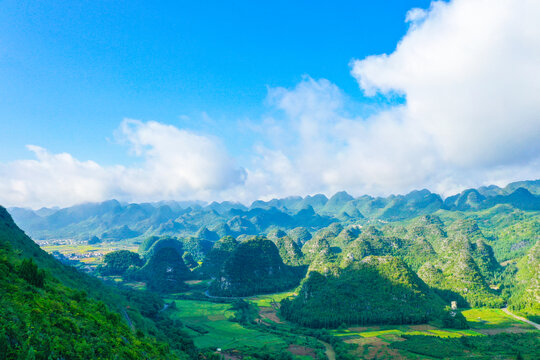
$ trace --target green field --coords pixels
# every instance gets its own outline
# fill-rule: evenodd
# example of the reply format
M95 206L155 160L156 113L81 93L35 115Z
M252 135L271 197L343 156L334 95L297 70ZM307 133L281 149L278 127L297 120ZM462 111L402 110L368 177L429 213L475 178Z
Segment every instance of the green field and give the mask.
M414 325L395 325L360 327L353 327L342 329L330 330L330 334L350 345L354 356L370 359L392 358L415 359L424 358L413 352L401 349L396 344L411 341L411 348L418 347L416 339L427 335L435 341L447 339L458 339L462 337L475 337L485 338L488 332L501 333L528 332L531 327L510 317L499 309L481 309L469 309L463 312L470 324L471 329L459 330L442 328L435 323ZM263 348L276 349L285 349L290 345L287 338L280 335L267 332L263 325L248 328L240 324L229 320L235 315L230 309L232 304L226 304L192 300L167 300L176 302L177 310L172 314L184 323L189 333L194 337L195 345L202 348L230 350L259 349ZM273 309L272 303L294 295L293 291L273 294L255 296L245 299L257 306L262 312L266 309ZM262 320L272 323L282 330L292 329L292 324L282 322L276 323L268 319ZM311 359L311 356L298 356L294 359ZM411 335L414 340L407 340Z
M404 335L421 335L434 336L446 338L449 337L472 336L477 336L482 334L470 329L466 330L442 329L427 325L389 325L387 326L380 326L360 328L352 328L341 330L332 330L331 333L335 336L346 338L363 337L361 338L383 337L387 335L395 335L399 336Z
M485 339L480 342L489 342L487 335L498 334L511 336L515 333L526 333L534 337L537 332L529 325L512 318L499 309L477 308L463 311L463 314L467 319L471 328L466 330L447 329L438 327L435 323L418 325L396 325L361 327L352 327L345 329L331 330L332 335L341 338L344 342L356 345L357 349L353 352L356 356L368 359L391 359L395 358L412 359L425 359L425 356L419 356L423 348L431 348L443 345L447 351L453 347L452 343L439 344L437 339L458 339L464 336L479 339ZM440 358L431 352L430 357ZM533 344L538 340L527 339ZM424 340L430 338L434 339L432 341ZM467 353L462 351L460 356ZM428 356L428 351L423 354Z
M532 329L532 326L517 320L506 314L501 309L495 309L480 308L476 309L464 310L462 313L466 318L471 328L482 329L505 328L514 327L526 329Z
M277 302L278 303L282 300L286 298L293 297L296 295L295 292L284 292L282 293L268 294L251 297L248 300L256 304L257 306L262 307L271 307L273 302Z
M173 315L182 321L189 330L190 334L194 336L194 340L197 347L204 348L220 348L224 350L235 349L239 349L245 347L261 348L265 346L269 348L283 348L288 345L279 337L256 330L248 329L237 323L227 320L234 315L229 309L232 305L188 300L171 300L176 302L177 310Z
M57 251L72 260L75 260L87 265L94 266L94 267L102 263L104 255L110 252L118 250L127 250L137 252L138 246L122 242L118 242L113 244L107 243L89 245L85 243L57 244L47 245L41 246L41 248L49 253Z

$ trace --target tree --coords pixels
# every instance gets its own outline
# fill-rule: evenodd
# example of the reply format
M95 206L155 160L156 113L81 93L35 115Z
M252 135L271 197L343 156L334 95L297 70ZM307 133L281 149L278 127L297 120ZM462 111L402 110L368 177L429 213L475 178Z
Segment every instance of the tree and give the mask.
M137 267L142 265L142 260L138 254L127 250L120 250L118 251L114 251L105 255L104 260L105 265L101 271L105 275L123 275L129 267L133 265Z
M29 283L35 286L39 287L43 287L44 282L45 274L43 270L39 270L37 266L32 259L28 258L23 260L19 267L18 271L19 275Z

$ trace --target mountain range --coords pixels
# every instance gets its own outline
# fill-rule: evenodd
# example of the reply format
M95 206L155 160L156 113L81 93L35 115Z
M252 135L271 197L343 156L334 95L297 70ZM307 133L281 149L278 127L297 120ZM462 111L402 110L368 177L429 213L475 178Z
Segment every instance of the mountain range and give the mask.
M411 192L405 195L391 195L387 197L373 197L366 195L355 198L342 190L329 198L321 194L303 197L296 196L266 201L256 200L248 207L239 203L226 202L205 204L199 201L188 202L124 203L114 200L97 203L87 203L64 208L44 208L37 210L15 207L7 209L18 225L36 240L59 239L73 239L81 241L116 241L128 239L142 239L152 236L190 236L213 241L225 236L244 236L266 234L276 229L304 228L311 233L336 222L365 222L369 220L400 221L445 210L450 211L479 211L506 204L521 210L540 210L540 180L514 182L502 188L493 185L476 189L469 189L445 199L425 189Z

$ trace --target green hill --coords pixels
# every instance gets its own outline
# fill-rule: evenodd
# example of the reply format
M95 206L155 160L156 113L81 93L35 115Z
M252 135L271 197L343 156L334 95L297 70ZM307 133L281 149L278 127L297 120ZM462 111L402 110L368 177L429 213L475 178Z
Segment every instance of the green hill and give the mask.
M503 300L496 295L490 288L488 283L473 255L474 249L467 239L463 238L449 239L448 242L441 250L437 259L432 261L426 262L418 271L418 275L429 285L434 288L439 290L439 294L444 297L447 301L457 301L462 306L491 306L498 307L503 304Z
M183 257L184 252L182 243L174 239L167 238L161 239L153 243L145 254L145 258L148 259L144 266L134 273L129 275L136 279L146 281L148 288L154 291L166 293L177 292L185 290L188 286L183 282L192 277L191 272L184 262Z
M221 269L224 263L231 255L238 245L236 239L231 236L226 236L214 243L213 247L207 255L200 269L200 274L201 272L203 278L214 278L218 276Z
M297 243L287 236L284 236L279 238L274 241L279 251L279 254L283 261L287 265L296 266L303 265L304 261L302 252L300 248Z
M109 253L105 255L104 260L104 264L98 271L103 275L124 275L130 267L139 267L143 265L143 262L139 255L139 254L126 250L117 250Z
M273 242L264 238L258 237L257 238L240 243L232 252L223 265L216 279L212 284L210 291L211 295L228 296L246 296L256 294L275 292L288 289L298 284L300 278L295 269L284 264L279 254L278 248Z
M313 237L312 236L310 232L304 227L298 227L293 229L288 232L288 236L294 241L301 247L309 240Z
M391 256L383 257L370 256L360 261L350 261L342 267L324 275L316 271L310 272L308 278L303 282L299 295L292 300L284 300L281 304L281 312L287 319L304 326L323 328L334 328L344 324L401 324L422 323L440 316L444 306L442 300L432 292L426 284L399 259Z
M102 233L100 237L102 241L118 241L133 238L142 234L140 232L131 230L128 225L122 225L124 226L115 227L103 233Z

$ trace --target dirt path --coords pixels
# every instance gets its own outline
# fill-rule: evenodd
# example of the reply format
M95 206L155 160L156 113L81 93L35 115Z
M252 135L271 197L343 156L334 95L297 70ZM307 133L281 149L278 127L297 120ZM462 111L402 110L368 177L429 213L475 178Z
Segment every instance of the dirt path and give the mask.
M509 311L508 308L503 308L502 311L516 319L531 325L535 327L536 329L540 330L540 324L536 323L525 318L520 316L518 316Z
M318 341L324 345L326 349L325 353L329 360L336 360L336 355L334 350L331 344L327 343L323 341L320 340Z
M276 311L274 308L262 307L259 310L259 316L263 319L267 319L275 323L281 324L285 323L277 316Z

